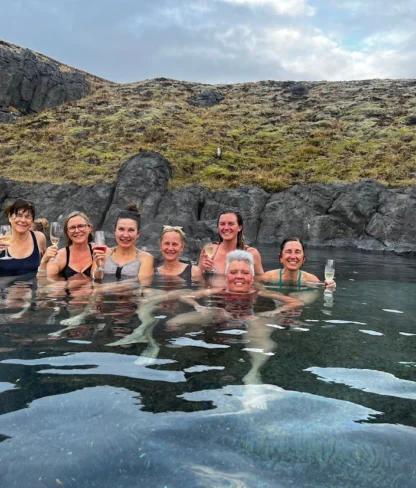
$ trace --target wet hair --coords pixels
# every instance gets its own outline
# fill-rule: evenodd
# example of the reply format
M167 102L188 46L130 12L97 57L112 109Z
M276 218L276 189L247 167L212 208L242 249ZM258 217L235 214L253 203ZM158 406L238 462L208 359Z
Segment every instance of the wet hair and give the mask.
M296 237L288 237L290 238L285 238L282 242L280 248L279 258L282 256L283 250L287 242L298 242L301 244L304 255L306 259L306 257L305 246L303 242L300 238Z
M164 234L168 232L175 232L179 234L182 244L185 244L185 234L182 227L178 226L164 225L163 228L160 238L160 242L162 242Z
M254 259L252 255L252 254L247 251L241 250L234 250L227 254L226 261L225 275L226 273L227 275L230 264L235 261L241 261L245 262L249 264L252 275L254 276L255 273L254 268Z
M14 203L7 205L4 211L4 216L7 218L17 214L22 211L24 212L27 211L32 215L32 218L34 221L36 212L34 203L30 201L22 199L17 199Z
M220 218L221 216L227 214L233 214L236 216L238 225L242 227L242 229L238 232L237 237L237 249L240 250L244 250L246 246L243 234L243 219L241 214L238 210L232 209L226 209L220 212L217 222L217 227L218 229ZM219 242L221 243L223 240L221 236L219 234Z
M80 211L74 211L69 214L66 218L64 222L64 233L66 237L67 244L68 246L72 244L72 241L68 233L68 223L70 219L74 217L79 216L85 220L88 226L89 225L92 229L92 224L90 220L86 214ZM88 242L92 242L92 234L90 233L88 237Z
M125 208L125 209L119 211L116 222L115 226L117 227L117 224L120 219L131 219L135 221L137 225L137 230L140 231L141 220L141 216L139 212L139 208L138 204L128 204Z
M41 232L45 233L48 231L49 227L49 221L45 218L39 218L35 220L34 221L32 225L32 230Z

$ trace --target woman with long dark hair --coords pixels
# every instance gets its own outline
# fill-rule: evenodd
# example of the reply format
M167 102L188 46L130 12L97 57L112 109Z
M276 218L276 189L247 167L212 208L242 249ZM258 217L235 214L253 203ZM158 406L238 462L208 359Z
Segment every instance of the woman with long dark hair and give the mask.
M225 274L226 262L226 258L228 253L235 250L244 250L248 252L253 256L254 262L254 270L256 275L260 275L264 273L261 257L259 252L256 248L246 245L243 234L243 218L238 210L228 209L221 212L218 219L217 224L219 238L219 242L203 248L200 255L199 264L201 271L215 272L221 274Z

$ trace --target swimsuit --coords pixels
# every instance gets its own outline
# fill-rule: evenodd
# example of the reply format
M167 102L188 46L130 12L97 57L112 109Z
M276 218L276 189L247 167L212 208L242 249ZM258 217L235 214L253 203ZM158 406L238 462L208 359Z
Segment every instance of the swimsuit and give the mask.
M32 237L33 243L33 251L28 257L22 258L14 258L7 260L0 260L0 272L3 274L9 274L13 275L36 271L40 264L41 255L39 249L36 237L33 231L29 231ZM0 254L2 258L4 255L4 250Z
M69 266L70 254L70 246L66 246L66 262L65 266L62 270L61 273L65 278L69 278L77 274L82 274L86 276L90 276L91 274L92 262L89 267L82 271L76 271L72 268ZM90 252L92 257L93 254L91 246L89 245Z
M280 275L279 282L277 283L280 287L281 286L283 285L283 269L280 269ZM299 287L300 286L302 279L302 272L300 269L299 271L297 283Z
M160 276L164 276L169 277L173 276L178 277L184 280L191 281L192 279L192 265L190 264L188 264L185 268L180 274L176 275L165 275L160 273L158 269L159 268L155 268L155 274L159 275Z
M105 261L104 266L104 273L107 275L115 275L116 279L125 278L137 278L140 268L141 263L139 257L139 250L136 254L136 259L124 264L125 265L120 265L113 260L111 256L114 252L114 248L108 257Z

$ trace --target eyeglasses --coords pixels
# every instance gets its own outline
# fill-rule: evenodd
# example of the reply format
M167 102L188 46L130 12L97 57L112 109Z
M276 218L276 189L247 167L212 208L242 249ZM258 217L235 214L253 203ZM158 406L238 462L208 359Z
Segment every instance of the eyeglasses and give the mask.
M77 231L84 232L88 226L89 228L90 226L90 224L80 224L76 226L71 226L67 228L67 230L69 233L73 233Z
M12 215L11 217L15 219L18 218L24 219L30 221L34 220L33 219L33 216L30 214L24 212L24 211L22 212L18 212Z
M175 226L165 225L163 227L163 231L175 231L179 232L183 231L183 227L179 226Z

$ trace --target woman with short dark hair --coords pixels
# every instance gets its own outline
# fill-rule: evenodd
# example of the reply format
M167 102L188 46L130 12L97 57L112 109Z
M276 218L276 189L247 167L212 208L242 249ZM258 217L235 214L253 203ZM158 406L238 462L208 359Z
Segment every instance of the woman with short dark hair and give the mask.
M4 213L10 224L11 228L11 234L7 236L9 241L7 244L8 253L11 259L0 259L0 271L4 274L19 274L36 271L40 263L42 255L46 249L46 238L41 232L33 231L31 229L36 213L34 203L27 200L19 199L5 208ZM1 249L0 258L4 257L5 251ZM2 240L0 237L0 249L6 246L2 245Z
M280 250L279 257L282 268L268 271L261 276L261 279L279 285L283 285L283 283L296 283L299 284L308 282L312 283L320 281L318 277L301 269L306 259L305 247L301 239L297 237L291 237L283 240ZM329 281L325 281L325 285L329 287L335 287L335 280L331 280Z

